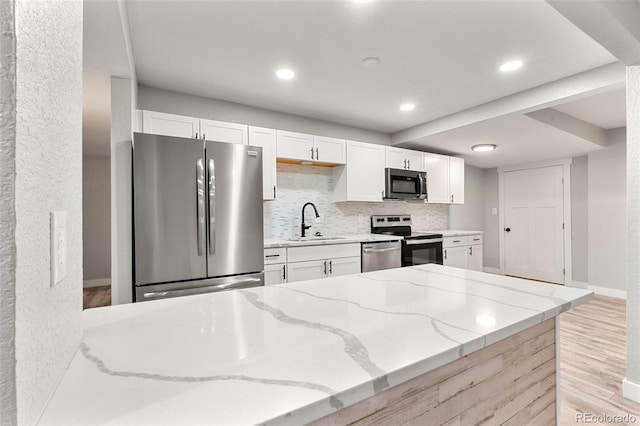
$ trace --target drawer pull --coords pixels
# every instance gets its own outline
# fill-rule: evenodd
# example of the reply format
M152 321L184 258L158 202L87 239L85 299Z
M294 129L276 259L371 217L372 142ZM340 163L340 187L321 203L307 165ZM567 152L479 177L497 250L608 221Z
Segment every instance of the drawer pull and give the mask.
M281 255L279 254L272 254L270 255L265 255L266 258L271 258L278 257Z
M459 243L462 241L460 240L454 240L453 243Z
M480 241L480 239L478 238L474 238L473 241Z

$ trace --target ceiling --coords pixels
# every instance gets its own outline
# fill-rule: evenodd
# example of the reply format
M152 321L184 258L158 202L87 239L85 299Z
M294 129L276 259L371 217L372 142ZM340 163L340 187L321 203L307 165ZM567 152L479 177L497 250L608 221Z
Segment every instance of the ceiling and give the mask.
M613 56L542 0L482 1L431 1L371 0L367 2L298 0L294 1L159 1L127 0L134 61L139 84L244 104L368 129L390 134L445 116L615 61ZM508 116L477 126L488 139L502 140L500 152L506 145L521 146L529 138L513 132L522 124L545 140L555 137L558 142L547 147L555 156L578 155L598 147L582 140L583 146L571 136L522 116ZM619 92L600 95L599 99L583 99L554 108L604 128L624 126L624 101ZM493 167L503 160L486 156L476 161L461 141L476 132L474 126L450 131L406 146L463 155L469 163L482 167ZM89 25L86 9L97 9L94 3L117 3L113 1L92 2L85 6L85 42L89 38L97 52L109 52L99 44L121 43L109 30ZM525 61L523 68L509 75L498 71L499 65L515 57ZM273 73L284 66L295 69L296 77L288 81L278 80ZM362 59L372 56L380 58L379 66L368 69L361 64ZM406 102L416 103L416 110L401 113L399 105ZM517 155L505 155L505 161L517 161Z

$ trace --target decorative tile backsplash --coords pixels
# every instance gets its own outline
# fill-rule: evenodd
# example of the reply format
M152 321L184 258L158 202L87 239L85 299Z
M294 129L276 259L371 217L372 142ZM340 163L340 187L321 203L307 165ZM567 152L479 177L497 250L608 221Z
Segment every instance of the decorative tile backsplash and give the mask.
M412 203L400 201L387 201L378 203L368 202L348 202L332 203L331 198L333 187L333 170L329 167L308 166L277 163L277 200L264 202L264 238L300 236L301 212L302 206L307 202L313 202L317 208L320 218L316 219L311 206L305 210L305 222L313 226L306 232L311 235L318 231L325 235L370 233L370 216L384 214L412 214L413 229L420 231L448 229L448 205Z

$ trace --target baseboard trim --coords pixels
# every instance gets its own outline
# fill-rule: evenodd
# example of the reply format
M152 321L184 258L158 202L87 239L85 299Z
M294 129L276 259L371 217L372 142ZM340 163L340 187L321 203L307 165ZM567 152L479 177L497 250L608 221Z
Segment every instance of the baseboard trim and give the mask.
M575 280L571 282L571 287L574 287L584 289L588 289L589 286L587 282L577 281L576 282Z
M83 288L95 287L102 286L110 286L111 284L111 279L109 278L103 278L105 279L101 279L85 280L83 282Z
M596 286L588 285L586 289L593 291L596 295L600 295L612 297L622 299L627 299L627 293L625 290L613 289L605 287Z
M624 397L633 401L640 403L640 385L632 382L625 378L624 377L622 384L622 393Z
M496 274L502 275L502 273L500 269L498 268L488 267L484 267L483 270L484 272Z

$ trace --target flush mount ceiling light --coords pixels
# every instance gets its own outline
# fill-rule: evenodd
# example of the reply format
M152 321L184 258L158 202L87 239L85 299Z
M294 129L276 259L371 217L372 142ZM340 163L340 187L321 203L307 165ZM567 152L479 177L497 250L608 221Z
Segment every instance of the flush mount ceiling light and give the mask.
M281 79L286 80L292 79L295 75L294 71L290 69L282 68L284 69L278 69L276 73L277 77Z
M401 104L400 109L402 111L411 111L415 109L415 105L411 103Z
M496 145L494 144L478 144L473 146L472 145L471 149L476 152L485 152L492 151L496 149Z
M516 70L522 67L524 61L520 60L512 60L501 65L500 67L500 71L505 72L511 72Z

